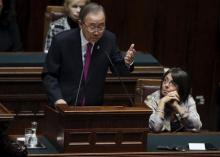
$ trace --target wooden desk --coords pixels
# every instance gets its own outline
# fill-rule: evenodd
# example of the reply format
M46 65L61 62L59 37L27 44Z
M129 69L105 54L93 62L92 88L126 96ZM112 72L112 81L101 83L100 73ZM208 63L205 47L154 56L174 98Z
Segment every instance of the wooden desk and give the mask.
M188 150L188 143L210 143L217 147L220 151L220 132L206 132L202 131L198 133L186 132L168 133L153 134L155 133L149 133L147 137L147 151L158 151L157 148L157 146L172 146L170 147L177 146L181 146L179 147L186 149L184 150Z
M220 151L187 151L183 152L173 151L148 151L147 153L147 147L150 145L156 143L165 144L172 143L172 145L176 144L177 145L183 143L187 140L193 140L190 142L196 142L196 141L204 139L206 143L211 141L207 140L212 140L211 142L214 144L219 147L220 141L219 142L220 133L218 132L209 132L193 133L185 132L183 133L167 133L153 134L151 133L146 135L147 139L153 140L152 143L148 143L148 146L146 144L145 151L137 152L130 152L129 150L121 152L111 152L111 151L103 153L97 153L99 152L91 153L86 152L76 153L48 153L47 151L48 154L40 152L32 154L29 154L29 156L34 156L39 157L37 156L46 157L52 156L55 157L64 157L77 156L100 157L102 156L109 157L156 157L160 156L165 157L215 157L220 156ZM175 139L172 138L182 138L183 141L179 141L179 143L175 143ZM164 138L164 140L159 140L162 138ZM166 138L164 137L168 137L168 141ZM218 138L216 139L213 140L213 138Z
M148 118L152 111L148 108L140 107L108 106L77 106L75 107L66 107L60 108L60 112L50 107L46 107L46 119L45 117L46 124L44 133L53 144L62 152L75 152L73 153L82 152L109 152L134 151L145 151L145 141L144 137L147 132L147 128Z
M30 154L27 156L36 157L74 157L72 156L77 157L220 157L220 152L218 151L211 151L201 152L195 151L197 152L190 151L192 152L130 152L112 153L68 153L50 154Z
M14 116L14 114L12 114L5 106L4 107L2 103L0 103L0 122L7 122L13 120Z
M4 132L8 129L9 125L12 121L14 118L14 114L12 114L1 102L0 104L0 133Z

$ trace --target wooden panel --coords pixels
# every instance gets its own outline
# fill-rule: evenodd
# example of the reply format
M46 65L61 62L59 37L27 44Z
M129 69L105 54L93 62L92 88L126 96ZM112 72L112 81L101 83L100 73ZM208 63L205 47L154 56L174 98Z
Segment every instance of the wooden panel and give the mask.
M146 79L140 78L142 79L138 79L137 82L135 94L135 105L138 106L145 106L144 101L149 94L151 94L157 90L159 90L160 89L161 79Z
M69 107L63 106L65 107L61 107L59 111L53 109L49 107L46 107L46 115L45 120L47 123L44 133L49 139L60 151L65 152L75 152L73 153L82 152L103 152L144 151L146 146L145 139L147 131L147 124L148 118L151 113L151 109L144 107L135 107L113 106L77 106Z
M64 139L68 139L68 143L66 143L65 150L65 152L85 152L89 153L94 152L96 153L101 152L121 152L126 151L130 152L135 151L137 152L144 151L146 143L145 142L145 138L147 131L146 129L137 129L139 128L131 129L123 129L125 128L111 129L108 128L104 129L96 129L90 130L92 129L82 130L75 130L73 129L66 131Z
M137 152L113 153L89 153L83 154L85 153L80 153L72 154L74 153L58 154L37 154L31 155L29 156L40 157L52 157L50 156L57 157L69 157L76 156L81 157L79 156L96 157L104 156L107 157L119 157L117 156L124 157L156 157L160 156L165 157L215 157L220 155L220 152L212 151L205 152L201 152L195 151L197 152L152 152Z
M220 152L219 150L215 151L159 151L149 152L148 153L147 148L150 144L150 143L147 144L145 148L147 150L143 151L133 151L127 150L120 152L113 152L110 150L107 152L89 152L67 153L52 153L46 152L48 153L43 153L42 154L43 150L39 150L34 153L29 153L29 156L42 157L66 157L75 156L80 157L78 156L98 157L102 156L109 157L119 157L117 156L124 157L156 157L160 156L165 157L214 157L220 156ZM146 135L144 135L147 141L147 139L151 140L152 144L156 143L163 144L168 144L172 143L173 144L167 146L174 146L178 145L178 146L184 143L188 140L207 142L211 140L212 140L211 143L218 147L219 147L219 132L202 132L198 133L187 132L183 132L179 133L167 133L155 134L149 133ZM159 143L160 139L167 139ZM177 140L176 141L175 145L171 142L175 140ZM87 131L89 132L83 132L85 135L91 131ZM111 130L107 133L110 133L115 132ZM169 140L172 139L171 141Z

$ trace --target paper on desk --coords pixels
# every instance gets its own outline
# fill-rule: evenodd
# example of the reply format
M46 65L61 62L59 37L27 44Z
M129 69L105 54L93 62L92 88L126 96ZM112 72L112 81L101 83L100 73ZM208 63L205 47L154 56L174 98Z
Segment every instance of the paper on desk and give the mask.
M189 145L189 150L206 150L205 145L205 143L191 143L187 144Z

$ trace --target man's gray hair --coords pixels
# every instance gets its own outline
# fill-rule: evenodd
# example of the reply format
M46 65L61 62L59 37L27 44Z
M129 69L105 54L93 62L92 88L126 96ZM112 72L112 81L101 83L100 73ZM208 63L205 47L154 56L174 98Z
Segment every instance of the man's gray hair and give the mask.
M93 2L88 4L82 8L79 15L79 19L82 21L84 21L85 17L90 13L95 13L101 11L105 14L105 10L104 10L103 6Z

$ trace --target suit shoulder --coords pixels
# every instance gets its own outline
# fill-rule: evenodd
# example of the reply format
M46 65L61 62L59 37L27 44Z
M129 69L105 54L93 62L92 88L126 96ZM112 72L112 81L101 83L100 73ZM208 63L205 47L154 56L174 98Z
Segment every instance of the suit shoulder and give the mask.
M58 34L54 37L57 41L67 40L75 38L79 35L80 35L80 32L78 28L75 29L67 30L66 30Z
M111 38L116 38L116 35L113 33L107 30L106 30L103 35L104 37Z

